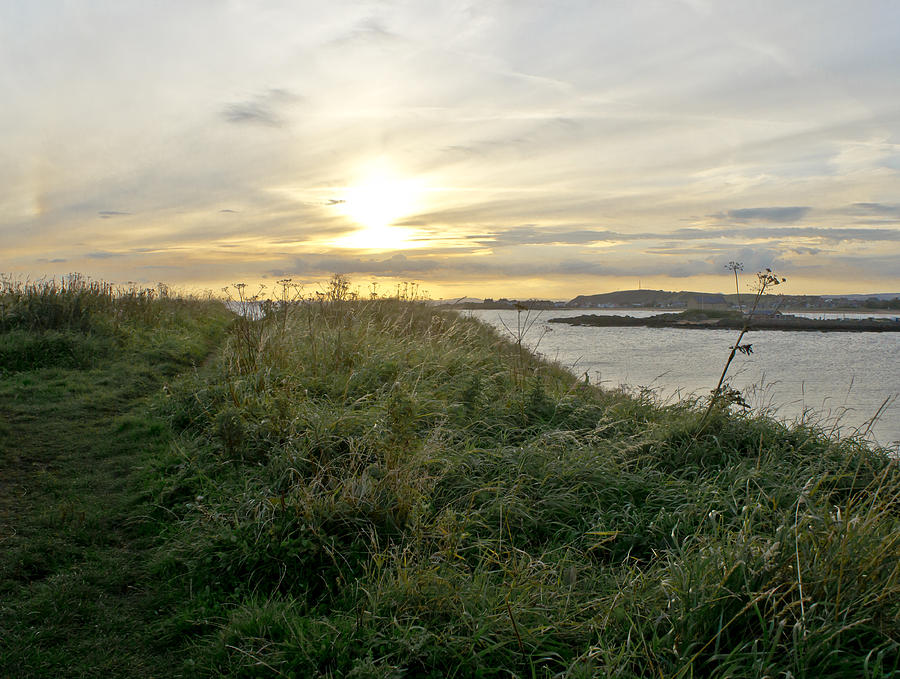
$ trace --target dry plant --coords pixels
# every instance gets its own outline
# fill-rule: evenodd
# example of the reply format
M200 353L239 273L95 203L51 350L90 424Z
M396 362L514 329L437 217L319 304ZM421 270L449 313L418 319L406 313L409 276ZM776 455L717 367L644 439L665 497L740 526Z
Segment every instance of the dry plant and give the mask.
M515 305L516 315L516 325L513 329L500 317L500 321L506 332L514 342L516 353L516 359L514 367L515 381L521 387L524 383L524 368L526 364L525 347L522 345L535 324L540 319L541 311L536 312L533 308L518 301ZM531 350L536 352L544 335L548 331L544 330Z
M757 272L754 288L755 294L752 305L746 315L741 308L743 323L740 332L734 344L730 347L730 351L717 384L712 393L708 406L700 422L697 435L702 431L711 413L719 403L724 402L730 405L738 405L745 408L749 407L740 392L729 385L726 381L728 371L737 353L741 353L749 357L753 352L752 343L742 344L744 337L752 328L752 322L761 301L767 290L786 282L786 278L775 275L769 267L765 271ZM738 285L737 271L744 269L741 263L732 261L725 267L734 272L737 291Z

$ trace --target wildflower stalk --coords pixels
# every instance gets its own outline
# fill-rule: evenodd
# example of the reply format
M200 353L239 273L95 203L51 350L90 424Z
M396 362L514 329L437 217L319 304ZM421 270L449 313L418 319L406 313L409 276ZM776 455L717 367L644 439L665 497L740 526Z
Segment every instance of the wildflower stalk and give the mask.
M752 353L752 344L741 344L743 338L751 328L752 321L762 298L768 289L786 282L786 278L779 278L768 268L763 272L757 272L756 294L752 306L745 316L742 311L743 324L740 332L730 351L717 384L713 391L708 406L701 419L694 437L695 441L702 432L711 413L722 398L740 405L747 406L740 394L726 385L726 379L730 366L738 352L742 353L748 356ZM737 262L731 262L725 267L733 270L737 278L737 270L742 270L742 265Z

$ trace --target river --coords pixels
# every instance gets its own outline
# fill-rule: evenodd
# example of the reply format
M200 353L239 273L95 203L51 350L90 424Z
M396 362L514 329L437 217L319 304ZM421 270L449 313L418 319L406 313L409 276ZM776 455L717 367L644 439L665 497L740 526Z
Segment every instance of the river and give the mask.
M729 370L732 384L754 409L790 421L805 418L844 435L863 433L871 440L900 452L900 333L754 331L745 336L743 343L752 343L752 356L737 355ZM605 328L546 323L547 319L587 314L647 316L659 312L602 310L555 310L530 313L524 344L538 353L601 386L652 390L659 401L669 401L691 395L706 395L715 387L737 333L729 330L694 330L667 328L625 327ZM517 311L478 310L467 313L498 328L504 335L517 330ZM523 312L518 320L524 321L529 312ZM813 317L830 316L817 311Z

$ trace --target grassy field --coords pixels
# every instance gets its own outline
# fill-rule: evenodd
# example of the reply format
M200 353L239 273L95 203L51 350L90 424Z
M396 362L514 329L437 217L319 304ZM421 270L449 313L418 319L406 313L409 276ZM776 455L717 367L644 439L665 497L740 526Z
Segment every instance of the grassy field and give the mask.
M39 311L40 292L8 289L3 298L0 398L3 496L0 500L0 676L585 677L900 677L900 472L888 455L857 440L833 440L817 429L787 425L699 403L659 406L650 399L596 390L481 325L408 299L353 300L338 279L313 299L265 306L263 318L228 317L221 306L132 291L129 295L102 289L87 324L74 312Z

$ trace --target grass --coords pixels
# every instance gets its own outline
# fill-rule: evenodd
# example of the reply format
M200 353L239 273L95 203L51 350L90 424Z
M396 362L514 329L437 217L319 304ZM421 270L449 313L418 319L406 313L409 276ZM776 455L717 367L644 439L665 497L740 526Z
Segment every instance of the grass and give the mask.
M83 455L99 470L123 456L125 487L117 511L97 511L89 474L66 494L75 520L88 511L129 518L104 554L119 554L119 569L96 569L88 593L105 592L118 606L84 611L79 620L107 626L66 647L67 653L111 634L107 648L136 643L145 675L344 677L884 677L900 675L900 476L894 459L858 439L835 440L814 427L790 426L717 404L706 417L700 402L669 405L588 386L554 365L540 362L484 325L404 299L349 300L346 287L335 285L319 297L266 306L264 318L236 318L220 348L203 368L133 388L119 358L95 368L25 370L7 375L1 402L14 403L10 384L32 379L31 407L51 411L63 401L51 393L52 373L92 393L98 369L127 391L132 414L113 422L100 418L77 439L97 443L72 450L70 469L84 469ZM75 630L76 621L52 613L90 599L74 585L64 607L34 606L34 593L86 568L86 541L60 540L61 504L36 500L31 534L13 537L46 571L25 584L13 580L13 606L2 605L16 666L47 667L58 640L33 653L36 636ZM140 356L157 356L162 329L145 323ZM132 609L114 583L139 583ZM18 441L40 433L13 422ZM81 666L126 675L122 668L84 662ZM101 544L110 524L86 532ZM53 414L62 423L78 418L74 412ZM38 520L42 506L54 507L52 517ZM41 475L39 484L50 494L56 486ZM137 396L156 390L150 402Z
M172 440L166 422L153 414L146 399L176 374L201 361L222 336L228 317L219 304L156 297L138 308L130 294L85 281L81 291L69 280L66 287L53 283L25 290L10 283L0 297L0 490L0 677L168 676L178 657L153 634L172 607L167 593L146 567L156 545L151 527L142 519L148 500L134 472L152 456L163 454Z

